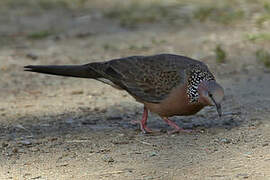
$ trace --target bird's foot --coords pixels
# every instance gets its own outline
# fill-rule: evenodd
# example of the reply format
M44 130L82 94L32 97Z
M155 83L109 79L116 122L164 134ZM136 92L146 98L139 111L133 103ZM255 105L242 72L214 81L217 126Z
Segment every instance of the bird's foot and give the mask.
M151 133L155 132L154 131L147 127L146 124L145 124L138 120L134 120L130 122L132 123L130 124L135 124L133 125L137 124L141 125L140 126L141 131L145 134Z
M195 131L196 130L189 130L181 128L175 123L167 118L163 118L164 121L170 126L174 128L174 130L170 131L168 131L168 134L172 134L181 132L186 133L191 133Z

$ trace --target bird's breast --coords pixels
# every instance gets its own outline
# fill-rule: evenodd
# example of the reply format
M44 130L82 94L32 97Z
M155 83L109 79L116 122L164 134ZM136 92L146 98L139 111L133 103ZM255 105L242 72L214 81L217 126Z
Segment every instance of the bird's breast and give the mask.
M192 115L196 113L202 109L205 106L200 103L190 103L187 93L187 88L188 87L184 86L182 87L178 87L174 88L168 96L164 100L159 103L150 103L144 102L145 105L150 111L155 113L162 117L169 117L177 115L179 116L183 116Z

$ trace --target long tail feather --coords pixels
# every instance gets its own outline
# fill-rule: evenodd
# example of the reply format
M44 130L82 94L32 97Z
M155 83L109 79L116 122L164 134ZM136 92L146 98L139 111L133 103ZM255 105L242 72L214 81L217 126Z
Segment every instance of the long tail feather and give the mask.
M38 66L33 65L29 65L24 67L25 69L23 70L27 71L41 73L55 75L66 76L84 78L94 78L92 79L100 78L101 76L101 75L92 69L90 64L86 64L84 65L42 65L36 65Z

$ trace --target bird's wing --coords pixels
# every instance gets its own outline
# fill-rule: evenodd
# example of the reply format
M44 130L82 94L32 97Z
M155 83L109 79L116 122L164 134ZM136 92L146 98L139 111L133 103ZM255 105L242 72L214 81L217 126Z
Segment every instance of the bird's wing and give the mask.
M186 78L186 71L191 65L198 64L207 68L203 63L183 56L174 55L166 54L159 54L161 55L147 56L133 56L125 58L117 59L109 61L102 63L89 64L91 68L95 69L99 73L105 78L109 80L119 87L120 87L130 93L134 97L147 102L158 103L165 99L169 95L173 88L180 86L185 84Z

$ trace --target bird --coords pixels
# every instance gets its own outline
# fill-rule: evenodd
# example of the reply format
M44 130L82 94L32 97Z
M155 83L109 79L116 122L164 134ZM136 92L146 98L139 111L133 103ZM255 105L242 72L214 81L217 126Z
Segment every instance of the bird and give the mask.
M96 62L80 65L32 65L24 66L25 71L54 75L74 77L95 79L118 89L127 91L136 101L144 105L144 109L142 119L134 122L139 123L142 133L151 133L154 131L147 126L148 113L149 111L161 117L173 130L167 133L188 132L191 130L181 128L174 122L168 119L173 116L185 116L194 115L206 106L215 106L215 107L220 118L222 114L221 103L224 97L224 92L223 88L216 80L214 76L204 62L184 56L173 54L155 54L157 55L139 56L131 56L109 60L101 62Z

